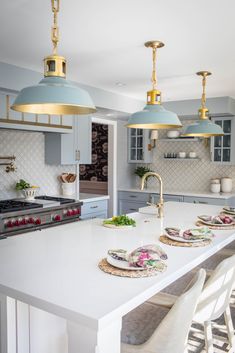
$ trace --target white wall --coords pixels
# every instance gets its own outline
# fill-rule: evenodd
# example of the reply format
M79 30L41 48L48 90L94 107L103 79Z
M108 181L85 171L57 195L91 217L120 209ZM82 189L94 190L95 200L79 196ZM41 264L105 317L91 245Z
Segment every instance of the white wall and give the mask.
M19 196L15 190L15 184L20 179L24 179L32 184L40 187L40 194L54 195L60 193L60 184L57 178L62 172L76 172L74 166L51 166L45 164L44 159L44 133L30 132L0 129L0 155L4 156L15 155L16 159L15 163L17 167L17 172L5 173L5 166L0 166L0 199L4 199Z
M133 186L133 185L135 181L135 177L133 173L136 166L136 165L131 164L127 163L128 158L127 153L127 129L125 126L127 122L125 121L118 121L118 128L117 149L117 181L118 187L128 187L126 188Z

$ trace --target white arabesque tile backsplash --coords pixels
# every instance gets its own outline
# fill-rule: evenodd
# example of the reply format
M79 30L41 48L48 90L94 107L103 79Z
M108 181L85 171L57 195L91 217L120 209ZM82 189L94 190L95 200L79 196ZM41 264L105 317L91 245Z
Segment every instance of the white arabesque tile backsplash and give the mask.
M5 166L0 166L0 199L4 199L19 196L19 195L15 190L15 184L20 179L24 179L33 185L36 185L40 187L39 193L51 195L61 193L60 183L57 177L63 172L75 172L75 166L56 166L46 165L44 155L45 151L44 144L44 134L39 132L30 132L11 130L2 130L0 132L0 156L16 155L16 159L15 163L17 168L16 172L5 173Z
M166 137L166 132L159 131L159 139L156 144L156 147L153 151L153 163L149 165L150 168L162 176L165 190L172 191L195 191L199 192L210 191L210 179L218 177L219 178L227 176L231 177L233 180L233 190L235 190L235 166L212 163L210 157L210 146L205 147L205 141L202 139L196 142L186 141L181 142L181 141L174 142L166 141L160 141L160 139ZM190 161L186 160L176 160L172 159L166 160L163 159L165 153L171 153L169 152L177 153L184 150L187 154L191 151L196 152L200 160L194 160ZM148 188L154 188L158 187L155 179L151 178L148 181ZM187 121L188 125L192 121Z

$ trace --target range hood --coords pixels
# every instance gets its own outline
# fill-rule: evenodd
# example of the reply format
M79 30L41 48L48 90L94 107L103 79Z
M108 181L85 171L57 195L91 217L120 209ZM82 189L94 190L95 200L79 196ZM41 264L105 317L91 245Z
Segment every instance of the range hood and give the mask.
M209 110L209 117L218 117L235 116L235 99L228 96L224 96L226 97L207 98L207 106ZM180 118L187 119L198 119L198 110L201 103L200 99L193 99L191 100L186 100L166 102L165 101L164 105L167 110L174 111Z

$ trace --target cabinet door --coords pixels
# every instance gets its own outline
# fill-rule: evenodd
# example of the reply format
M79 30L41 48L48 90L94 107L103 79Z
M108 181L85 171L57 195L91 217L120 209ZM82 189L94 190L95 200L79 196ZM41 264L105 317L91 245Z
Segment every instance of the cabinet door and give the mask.
M75 151L76 159L78 159L80 164L91 164L92 162L92 126L91 117L81 115L83 116L74 116L75 136Z
M222 118L213 118L212 121L216 124L222 127L222 128L224 132L224 136L217 136L212 138L211 143L211 153L212 161L216 163L225 164L234 164L235 162L235 158L233 150L234 139L235 138L234 127L234 123L232 119L230 118L220 117Z
M138 212L140 207L146 207L147 205L147 203L145 202L139 202L141 201L136 202L132 202L125 200L119 200L119 215L127 214L135 212Z
M143 129L129 129L127 130L128 136L128 163L151 163L152 161L152 152L148 150L148 145L150 141L149 138L149 134L150 134L149 130Z

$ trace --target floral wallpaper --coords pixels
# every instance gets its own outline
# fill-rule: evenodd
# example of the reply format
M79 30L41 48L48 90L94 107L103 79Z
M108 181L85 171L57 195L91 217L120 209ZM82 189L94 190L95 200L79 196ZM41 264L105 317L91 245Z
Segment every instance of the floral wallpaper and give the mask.
M108 180L108 124L102 124L92 123L92 164L80 165L80 180L93 181L98 181L107 182Z

